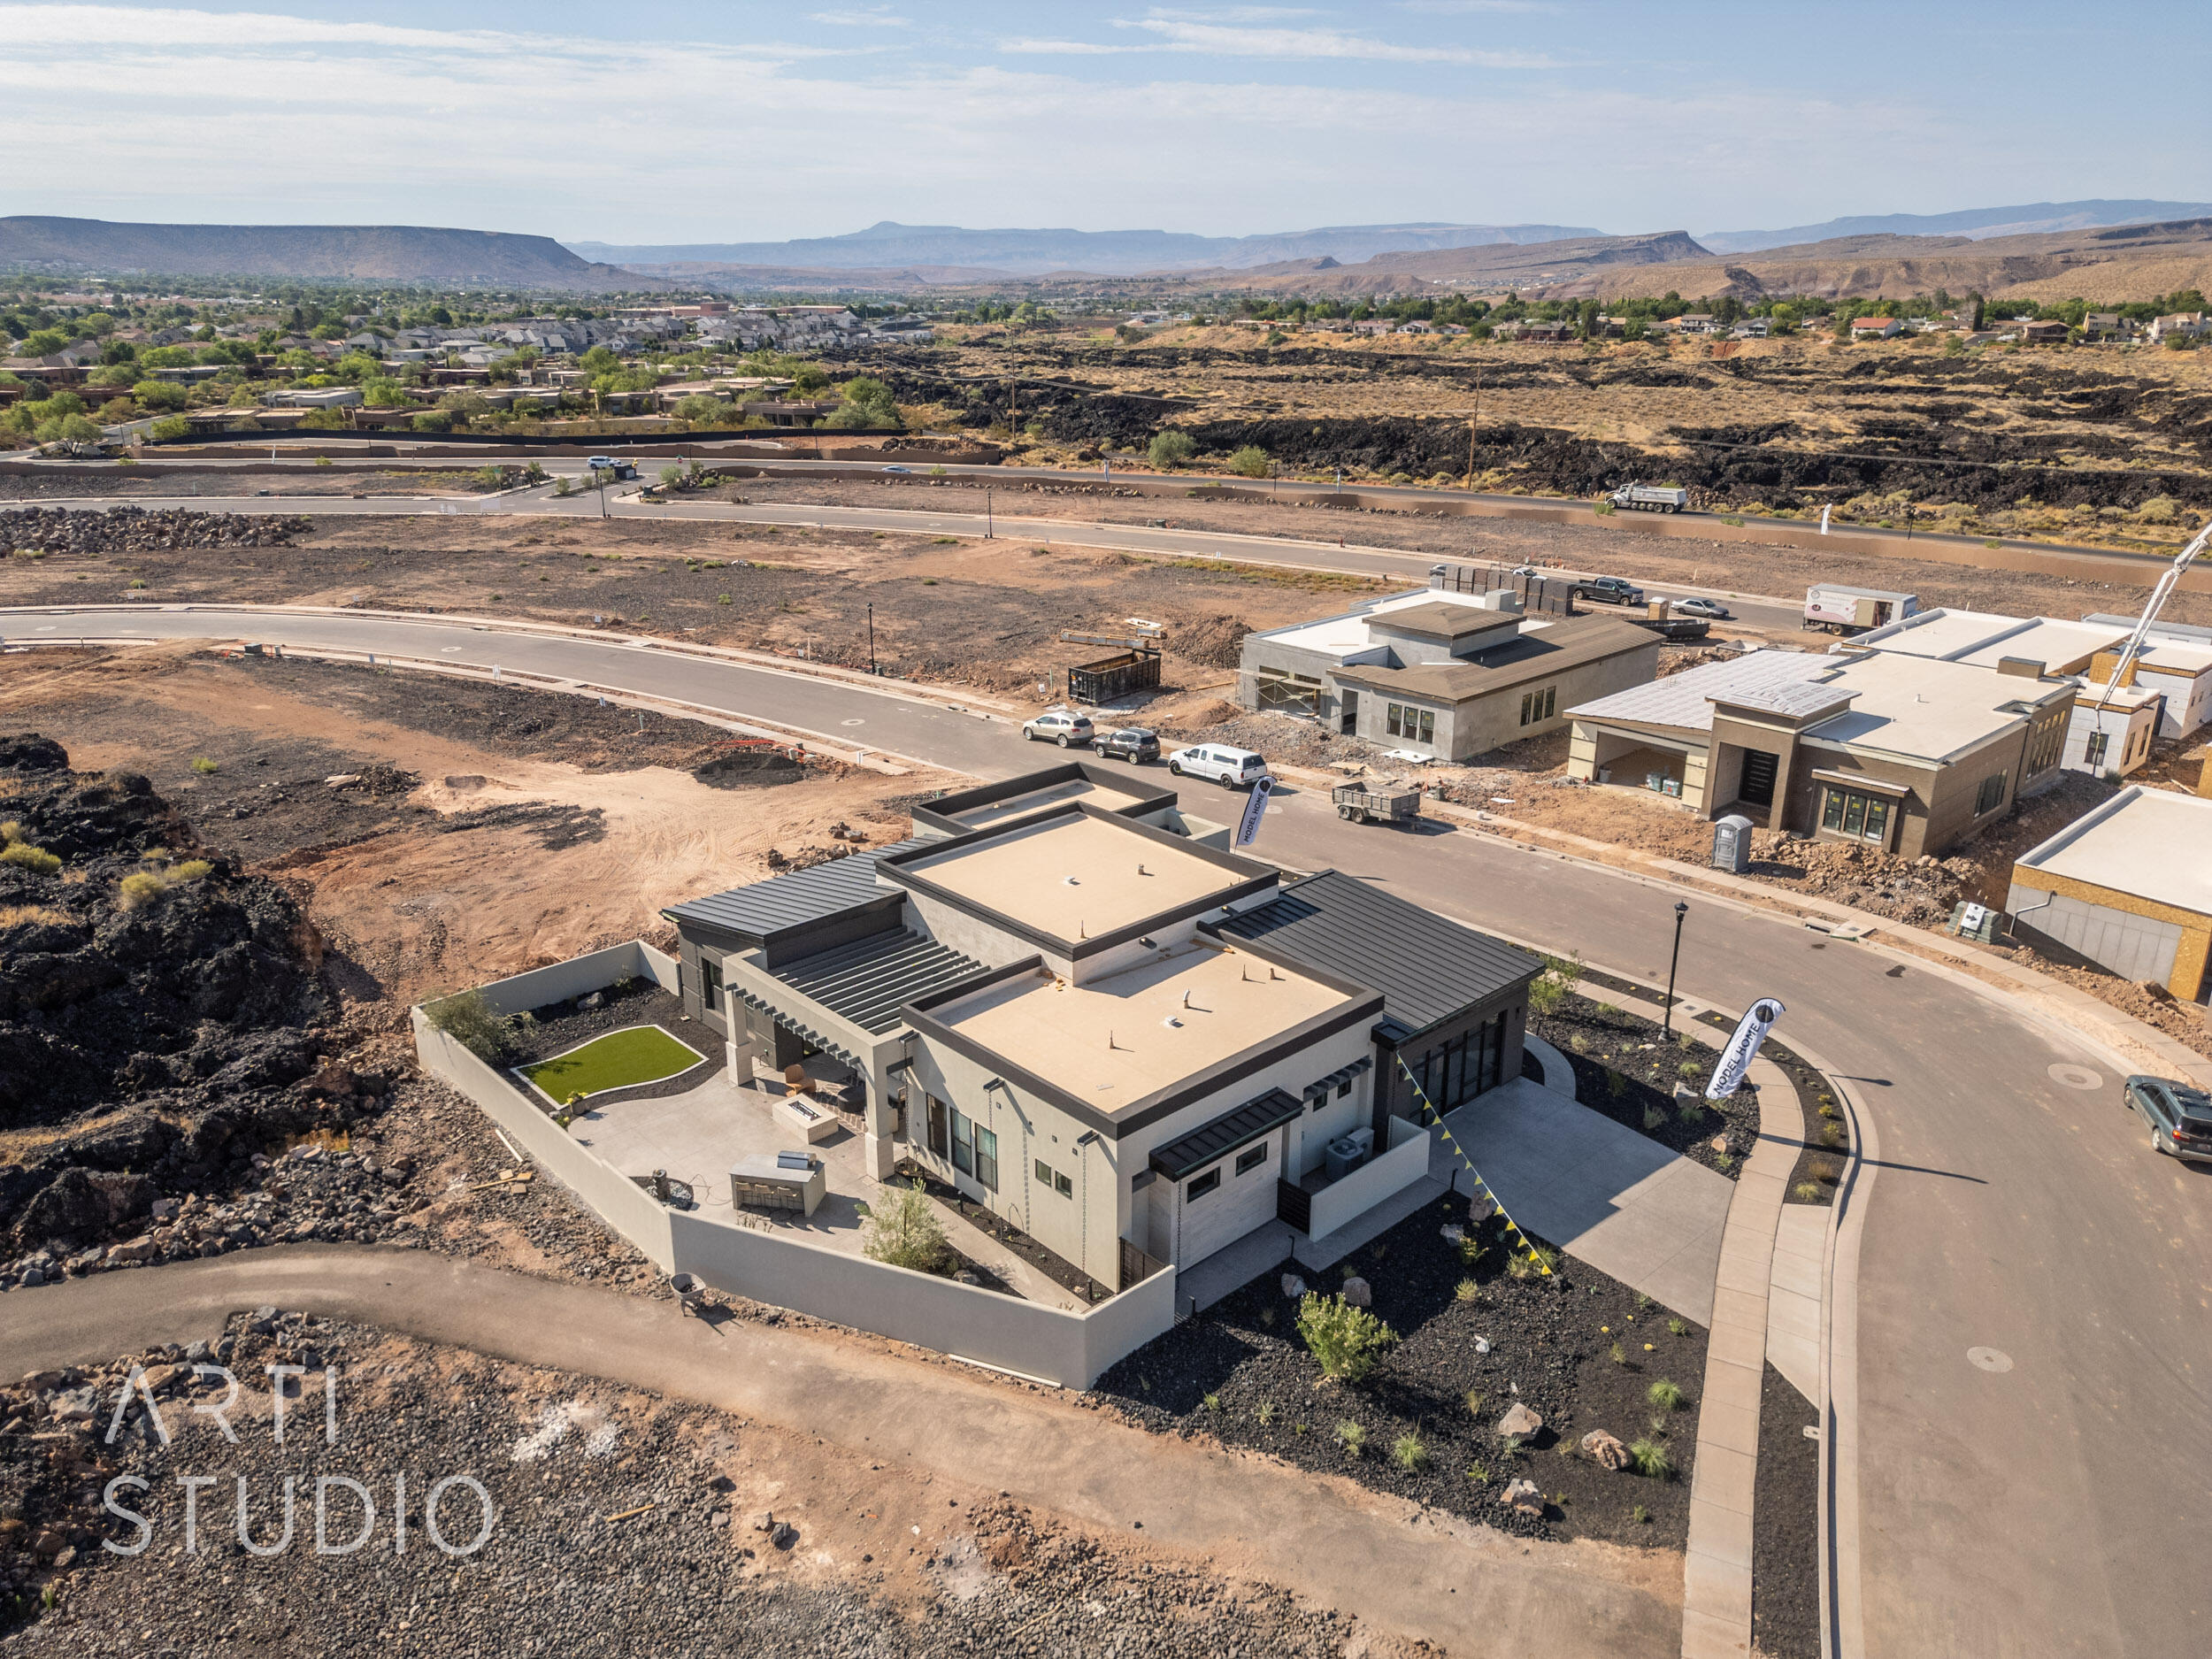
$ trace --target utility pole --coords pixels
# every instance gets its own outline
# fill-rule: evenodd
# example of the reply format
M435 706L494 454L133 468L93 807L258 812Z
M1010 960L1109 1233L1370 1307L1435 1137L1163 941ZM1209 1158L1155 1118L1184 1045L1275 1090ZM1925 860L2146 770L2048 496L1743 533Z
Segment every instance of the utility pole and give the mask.
M992 488L987 485L987 539L995 539L995 520Z
M1478 364L1475 377L1475 399L1470 419L1470 436L1466 488L1471 493L1473 489L1481 383L1481 367Z
M870 673L874 676L880 673L877 664L872 620L872 603L867 605L867 623L870 665Z
M1663 1041L1671 1037L1671 1014L1675 1001L1675 985L1683 925L1687 910L1687 902L1678 901L1674 907L1676 924L1665 1008L1663 1019Z

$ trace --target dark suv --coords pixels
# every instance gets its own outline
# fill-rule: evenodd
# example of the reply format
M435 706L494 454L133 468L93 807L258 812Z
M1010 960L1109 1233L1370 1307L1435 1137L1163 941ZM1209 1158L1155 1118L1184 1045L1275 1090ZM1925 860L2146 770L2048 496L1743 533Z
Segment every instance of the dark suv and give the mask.
M1125 760L1135 764L1158 759L1161 752L1158 740L1155 732L1143 728L1125 728L1102 734L1094 740L1093 746L1098 756Z
M2212 1095L2185 1082L2139 1074L2127 1078L2124 1091L2129 1105L2148 1123L2154 1149L2185 1161L2212 1163Z
M1634 605L1645 603L1642 590L1624 579L1601 575L1576 584L1572 591L1576 595L1622 605Z

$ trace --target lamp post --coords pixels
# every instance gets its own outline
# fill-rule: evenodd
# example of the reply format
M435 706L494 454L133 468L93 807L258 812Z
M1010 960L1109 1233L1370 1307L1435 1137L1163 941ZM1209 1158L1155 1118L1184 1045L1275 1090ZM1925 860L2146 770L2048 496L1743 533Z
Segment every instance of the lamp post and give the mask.
M867 622L871 676L880 673L876 659L872 622L872 603L867 605Z
M1686 902L1678 901L1674 908L1676 926L1670 970L1666 1003L1663 1019L1663 1041L1671 1037L1671 1014L1675 998L1676 972L1678 964L1682 929L1687 909Z

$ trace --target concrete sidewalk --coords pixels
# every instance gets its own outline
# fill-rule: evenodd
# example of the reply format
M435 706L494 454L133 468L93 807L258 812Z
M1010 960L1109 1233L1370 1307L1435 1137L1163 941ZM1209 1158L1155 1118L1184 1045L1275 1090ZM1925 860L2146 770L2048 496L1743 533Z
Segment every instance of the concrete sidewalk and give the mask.
M1535 1544L1268 1459L1141 1431L1059 1392L1015 1386L951 1363L916 1363L871 1341L728 1321L714 1325L679 1317L669 1302L511 1273L418 1249L319 1246L260 1248L187 1263L115 1272L0 1296L0 1375L95 1362L151 1344L210 1337L228 1311L267 1304L350 1321L521 1363L592 1375L815 1435L887 1462L902 1460L975 1490L1002 1490L1091 1526L1210 1558L1358 1618L1373 1630L1459 1651L1513 1653L1517 1659L1655 1659L1679 1652L1679 1556L1593 1543Z
M1446 1127L1517 1224L1597 1269L1703 1325L1711 1323L1723 1232L1734 1187L1727 1179L1533 1081L1518 1078L1447 1114ZM1432 1174L1459 1164L1448 1148L1440 1146Z

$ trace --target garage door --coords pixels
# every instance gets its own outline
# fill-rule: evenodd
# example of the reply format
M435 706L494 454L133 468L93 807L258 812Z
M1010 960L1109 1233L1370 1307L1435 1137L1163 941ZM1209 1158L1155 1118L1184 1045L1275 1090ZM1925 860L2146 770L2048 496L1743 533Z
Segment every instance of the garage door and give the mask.
M1187 1269L1276 1217L1276 1184L1279 1171L1279 1133L1273 1133L1196 1172L1183 1183L1180 1191L1181 1221L1177 1266ZM1239 1164L1249 1165L1240 1174Z

